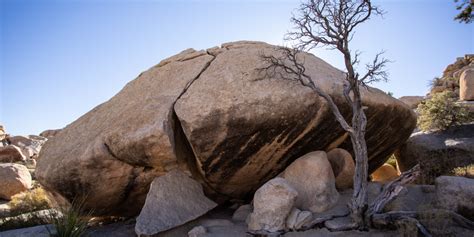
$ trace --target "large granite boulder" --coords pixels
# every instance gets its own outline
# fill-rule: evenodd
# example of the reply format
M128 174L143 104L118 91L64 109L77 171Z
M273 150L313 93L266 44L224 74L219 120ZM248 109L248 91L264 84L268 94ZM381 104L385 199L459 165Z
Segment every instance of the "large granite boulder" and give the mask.
M465 101L474 101L474 67L473 67L462 72L461 76L460 77L460 100Z
M400 149L399 151L395 153L400 171L403 172L408 170L419 163L422 171L420 176L417 182L424 184L433 184L436 177L443 175L447 175L452 174L453 170L458 167L462 167L474 164L474 124L467 124L454 127L446 131L430 132L420 132L414 133Z
M137 214L144 202L149 185L155 177L161 176L174 169L180 169L189 173L204 186L207 196L216 201L249 198L258 187L282 171L296 158L313 150L325 150L329 147L339 147L351 151L351 143L331 113L325 101L308 89L296 82L276 79L263 79L257 69L265 65L260 58L261 53L276 55L280 53L275 46L256 42L225 43L222 47L199 51L190 49L163 61L140 75L115 96L97 107L66 127L46 143L39 156L36 174L39 180L48 190L69 200L87 194L86 207L94 209L98 213L124 215ZM371 171L382 165L393 150L406 140L415 126L416 120L414 113L399 101L376 89L362 90L364 104L367 108L367 140ZM350 117L350 108L344 101L342 93L344 73L311 54L305 54L305 62L317 85L329 93L340 107L344 116Z

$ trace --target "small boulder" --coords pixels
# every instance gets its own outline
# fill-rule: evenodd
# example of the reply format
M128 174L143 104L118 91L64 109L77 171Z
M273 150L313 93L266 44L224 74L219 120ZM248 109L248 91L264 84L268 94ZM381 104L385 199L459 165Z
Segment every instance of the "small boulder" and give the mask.
M354 161L350 153L343 149L339 148L335 148L327 153L328 159L331 165L334 175L336 179L336 188L339 190L344 190L350 188L352 188L353 184L353 179L355 170L355 166Z
M439 207L445 209L453 211L465 216L470 219L474 219L474 179L472 179L461 177L446 176L442 176L435 179L435 188L436 202Z
M474 68L473 68L465 70L461 75L460 80L460 100L465 101L473 101L474 99Z
M195 227L188 232L188 237L198 237L203 235L207 233L207 231L205 227L201 226L197 226Z
M292 209L298 195L298 193L284 178L277 177L267 182L256 191L253 202L254 205L254 209L250 216L248 227L250 231L257 231L276 232L284 230L286 226L286 220Z
M372 174L372 181L377 182L389 182L394 180L399 177L397 170L391 165L389 164L384 164L374 172Z
M232 217L232 220L240 222L245 222L252 211L252 206L249 204L245 204L247 205L241 205L234 213Z
M12 163L21 161L25 161L26 159L25 155L22 152L20 148L14 145L8 145L4 147L0 147L0 163Z
M285 170L282 177L287 180L290 185L296 189L298 193L298 197L296 201L296 207L302 210L308 210L317 213L323 212L332 208L337 202L340 194L336 190L334 174L330 163L325 152L323 151L316 151L307 154L297 159L289 166Z
M0 164L0 199L10 200L12 196L19 193L27 190L32 187L32 179L27 167L23 166L24 165L10 163Z
M143 208L136 220L135 232L138 236L145 235L153 235L180 225L197 218L201 216L218 205L205 196L201 185L196 181L192 179L186 174L179 170L174 170L163 176L154 179L152 183Z

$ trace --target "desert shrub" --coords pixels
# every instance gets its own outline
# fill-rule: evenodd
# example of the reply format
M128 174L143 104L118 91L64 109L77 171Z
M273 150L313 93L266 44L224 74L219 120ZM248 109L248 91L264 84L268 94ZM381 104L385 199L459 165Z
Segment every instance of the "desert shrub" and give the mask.
M397 162L396 158L394 154L393 153L385 163L389 164L395 168L396 170L397 168Z
M454 168L452 172L452 175L457 176L470 178L474 178L474 164L472 164L466 166Z
M473 120L472 116L465 107L456 103L456 100L453 92L449 91L444 91L446 92L437 93L430 99L426 100L419 104L417 109L419 114L418 120L417 122L420 129L424 131L435 130L445 130L453 126L458 125L469 122Z
M49 209L51 205L47 195L44 189L40 187L27 191L13 196L11 201L8 203L11 208L10 213L13 215L18 215L24 213L36 211L40 210Z
M61 215L50 215L50 223L54 225L55 229L55 233L50 232L50 236L61 237L78 237L83 236L88 226L89 220L93 212L84 212L84 201L74 200L70 206L66 207L60 208Z

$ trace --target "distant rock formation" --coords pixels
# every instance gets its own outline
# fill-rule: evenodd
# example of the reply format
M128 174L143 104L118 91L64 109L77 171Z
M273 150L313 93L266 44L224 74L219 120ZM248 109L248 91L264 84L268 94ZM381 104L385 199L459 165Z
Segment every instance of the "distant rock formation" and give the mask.
M261 53L276 55L280 53L275 46L259 42L239 42L224 44L220 47L197 51L190 49L164 60L127 84L117 95L90 111L48 140L39 156L36 173L37 178L44 187L67 200L87 196L85 206L94 210L96 214L125 215L135 215L140 211L152 180L175 169L181 169L203 185L206 195L217 202L233 199L247 199L264 183L277 175L297 158L311 151L339 147L351 152L351 141L334 118L325 101L309 89L296 82L278 79L263 79L257 68L264 66ZM414 113L401 102L374 88L361 90L368 120L367 138L370 172L382 165L393 151L407 139L415 126L416 120ZM333 97L344 115L349 118L351 114L350 106L346 104L342 94L344 77L342 72L311 54L304 54L308 72L319 86Z

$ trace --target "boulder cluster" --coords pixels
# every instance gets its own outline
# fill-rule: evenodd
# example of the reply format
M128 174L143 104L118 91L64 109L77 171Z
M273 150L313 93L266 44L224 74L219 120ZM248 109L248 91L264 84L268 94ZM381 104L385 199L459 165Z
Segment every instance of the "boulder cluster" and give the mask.
M36 165L36 160L42 147L47 140L45 137L36 135L22 136L11 136L7 134L4 127L0 124L0 199L9 200L16 194L28 190L32 187L32 176L30 173L29 169L34 169Z

